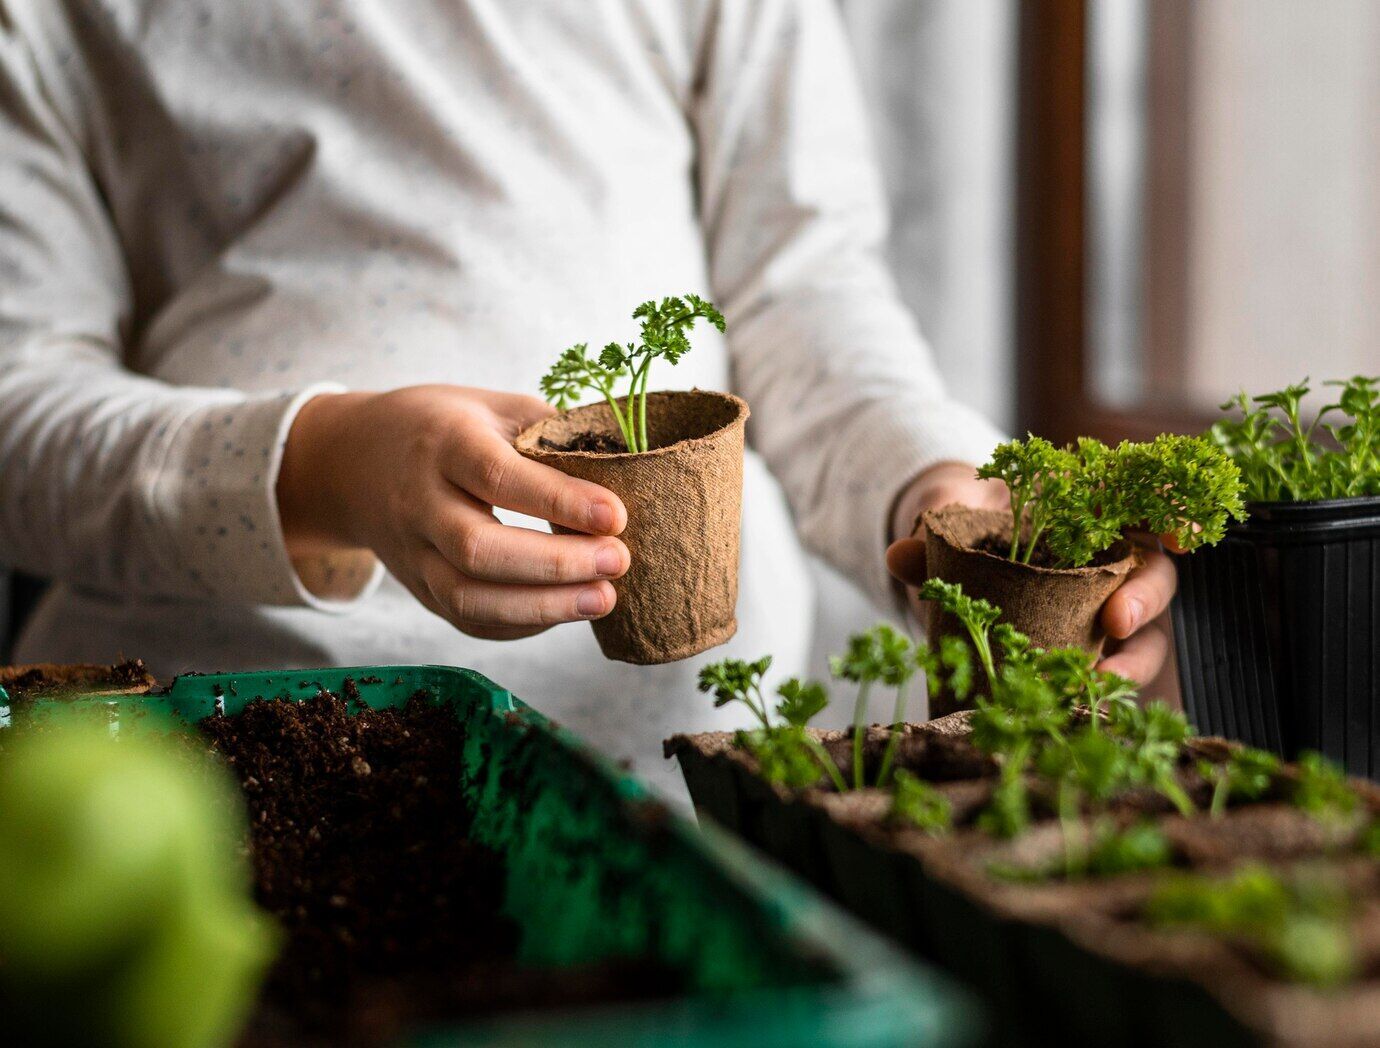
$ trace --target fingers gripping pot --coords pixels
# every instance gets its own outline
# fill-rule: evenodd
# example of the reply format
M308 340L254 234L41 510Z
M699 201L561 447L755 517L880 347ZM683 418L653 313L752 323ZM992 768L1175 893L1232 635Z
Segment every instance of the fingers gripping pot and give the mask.
M926 531L926 563L928 576L960 584L967 595L985 600L1002 609L1002 619L1030 637L1033 644L1040 648L1077 647L1099 654L1106 638L1097 618L1102 605L1140 561L1131 544L1123 540L1115 544L1093 564L1076 568L1051 568L1015 562L986 548L1006 549L1011 542L1012 518L1008 511L978 509L955 505L924 513L922 521ZM934 639L953 634L967 638L963 625L951 615L938 610L929 630ZM951 694L941 694L931 701L931 717L953 712L959 705Z
M619 496L628 511L628 525L621 536L632 557L628 573L613 582L618 598L612 613L591 623L602 651L610 659L638 664L659 664L687 658L723 643L735 634L745 425L749 412L746 402L729 394L696 390L649 394L647 408L651 451L638 453L568 450L587 435L623 442L608 404L586 405L543 420L519 434L514 445L523 456L607 488Z

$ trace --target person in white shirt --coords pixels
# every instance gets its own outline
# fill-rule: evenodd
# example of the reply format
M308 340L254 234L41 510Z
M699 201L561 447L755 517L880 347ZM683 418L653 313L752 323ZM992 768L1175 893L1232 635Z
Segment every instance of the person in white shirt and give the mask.
M1002 496L971 476L1001 434L948 396L883 264L884 207L847 46L831 0L255 0L0 0L0 561L54 581L18 645L21 660L107 661L120 654L143 656L155 671L437 662L474 667L662 783L674 782L657 749L663 735L733 723L692 688L700 660L647 669L604 662L586 626L554 626L607 614L629 554L617 537L626 511L611 493L518 458L508 440L549 409L534 397L539 376L567 344L628 339L632 305L667 293L701 292L726 313L727 335L697 330L694 351L656 384L734 390L751 402L738 637L713 655L774 653L782 673L805 664L814 604L803 549L814 549L884 602L895 595L883 554L923 507L956 500L1001 505ZM1146 679L1166 654L1163 634L1138 628L1164 609L1174 581L1163 555L1154 552L1104 611L1113 636L1130 638L1107 666ZM586 535L553 537L508 511L573 527ZM913 581L916 545L902 541L892 565Z

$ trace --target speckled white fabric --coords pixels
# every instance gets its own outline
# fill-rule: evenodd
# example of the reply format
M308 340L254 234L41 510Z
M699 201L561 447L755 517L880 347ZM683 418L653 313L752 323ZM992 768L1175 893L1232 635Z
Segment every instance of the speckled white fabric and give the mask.
M629 338L631 305L647 297L690 290L708 293L728 316L728 339L697 332L695 351L653 384L731 388L752 402L739 637L723 652L776 655L783 671L804 663L813 601L797 536L883 598L885 516L900 486L931 462L983 457L999 435L949 398L879 259L884 213L845 42L831 0L604 0L253 0L0 0L0 560L58 581L21 643L21 658L108 660L120 653L144 656L156 671L403 662L475 666L650 775L663 772L656 742L667 732L733 723L734 711L713 712L691 684L699 663L647 669L605 664L583 623L510 645L471 640L422 610L389 578L346 605L315 601L296 579L283 547L272 493L281 446L297 406L320 390L445 382L531 392L554 354L571 342Z

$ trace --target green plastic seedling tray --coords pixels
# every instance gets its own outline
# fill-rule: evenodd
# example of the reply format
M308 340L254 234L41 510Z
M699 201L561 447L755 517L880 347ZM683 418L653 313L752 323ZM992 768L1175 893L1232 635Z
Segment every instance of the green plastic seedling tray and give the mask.
M973 1003L950 982L921 966L761 856L710 825L698 830L666 809L646 787L497 685L475 672L448 667L404 666L179 677L163 695L53 695L25 704L25 715L43 716L45 706L88 707L121 731L194 722L218 710L233 716L254 698L305 699L324 689L339 692L350 678L370 708L397 707L421 689L436 703L450 704L468 725L462 792L475 812L472 836L506 856L507 882L501 905L523 930L519 961L541 965L566 965L620 956L652 958L686 974L687 992L675 999L569 1011L513 1013L481 1022L419 1032L409 1043L418 1046L539 1045L557 1048L628 1046L820 1046L824 1048L969 1045L982 1040L983 1022ZM8 723L8 702L0 688L0 724Z

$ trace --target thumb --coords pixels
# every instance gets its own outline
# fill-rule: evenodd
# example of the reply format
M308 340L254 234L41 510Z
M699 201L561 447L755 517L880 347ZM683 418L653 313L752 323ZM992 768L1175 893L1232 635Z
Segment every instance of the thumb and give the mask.
M893 576L902 582L912 586L920 586L925 582L927 575L927 566L924 540L916 537L898 539L890 545L886 552L886 566Z
M503 393L494 395L489 406L496 416L505 423L505 428L510 430L510 437L514 437L523 430L536 423L557 413L555 408L540 398L523 394Z

